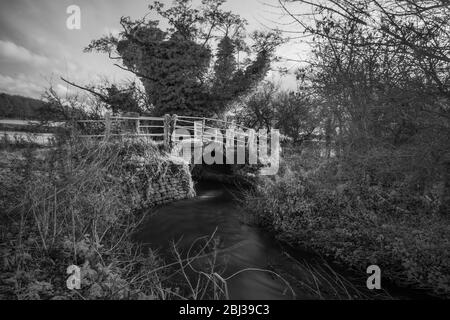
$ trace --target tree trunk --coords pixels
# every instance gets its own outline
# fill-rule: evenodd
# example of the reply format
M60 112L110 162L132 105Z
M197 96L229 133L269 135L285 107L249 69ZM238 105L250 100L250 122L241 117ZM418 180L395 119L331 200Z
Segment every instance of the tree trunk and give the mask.
M325 135L325 155L327 159L330 158L331 154L331 146L332 132L331 134L332 128L332 124L331 117L330 117L326 120Z
M441 196L440 213L447 216L450 216L450 157L447 157L447 158L443 165L444 171L444 184L442 190Z

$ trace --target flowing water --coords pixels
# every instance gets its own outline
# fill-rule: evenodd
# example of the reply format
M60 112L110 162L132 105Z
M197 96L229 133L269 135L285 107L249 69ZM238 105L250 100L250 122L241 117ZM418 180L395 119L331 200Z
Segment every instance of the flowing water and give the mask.
M332 298L344 299L353 298L361 298L360 291L344 278L339 276L321 262L305 253L296 252L289 254L285 248L267 232L246 222L248 216L234 198L228 187L217 183L204 183L197 186L197 196L192 199L183 200L166 205L157 209L143 225L136 237L137 241L147 244L153 249L158 249L169 256L172 241L176 242L181 251L185 254L197 239L214 235L219 241L219 254L223 263L223 269L219 272L223 278L227 278L228 293L231 299L305 299ZM365 280L368 275L363 275L357 284L365 287ZM301 257L293 260L292 256ZM291 284L286 286L286 281Z

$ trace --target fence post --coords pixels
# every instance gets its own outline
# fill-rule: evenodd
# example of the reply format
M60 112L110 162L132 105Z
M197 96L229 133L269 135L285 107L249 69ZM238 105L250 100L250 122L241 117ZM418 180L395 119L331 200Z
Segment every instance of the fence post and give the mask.
M205 130L206 120L204 116L202 121L201 136L201 144L203 145L204 132Z
M171 139L175 136L174 135L176 132L177 126L176 128L177 124L177 119L178 117L175 113L172 117L173 121L173 128L172 132L171 132L169 137L170 139L170 146L172 149L173 145L173 139Z
M140 119L138 119L140 118L136 119L136 132L138 136L140 133Z
M76 132L76 127L77 123L75 119L72 118L70 122L70 135L72 140L75 136Z
M107 112L105 115L105 140L108 140L110 138L111 132L111 116L110 112Z
M169 114L165 114L164 117L164 145L166 150L169 150L169 137L171 117Z

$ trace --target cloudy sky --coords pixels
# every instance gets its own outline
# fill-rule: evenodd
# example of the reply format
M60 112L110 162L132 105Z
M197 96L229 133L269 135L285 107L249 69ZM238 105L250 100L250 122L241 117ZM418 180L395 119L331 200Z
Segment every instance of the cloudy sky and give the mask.
M89 84L106 77L113 82L131 78L131 74L114 67L106 55L94 53L83 53L83 49L90 41L110 32L115 33L120 29L119 20L121 16L129 16L133 18L141 18L147 11L150 0L0 0L0 92L4 92L39 98L51 82L60 94L64 94L68 88L58 79L63 76L80 84ZM249 21L248 31L272 25L271 20L279 19L273 8L266 5L260 0L229 0L224 7L239 14ZM81 10L81 30L69 30L66 26L66 21L69 16L66 11L70 5L78 5ZM290 58L298 58L302 47L291 43L280 49L278 54ZM281 79L285 88L293 88L295 84L292 75ZM271 74L270 77L280 81L277 75ZM161 2L171 4L172 0L162 0ZM294 70L292 63L286 65ZM276 0L267 0L267 4Z

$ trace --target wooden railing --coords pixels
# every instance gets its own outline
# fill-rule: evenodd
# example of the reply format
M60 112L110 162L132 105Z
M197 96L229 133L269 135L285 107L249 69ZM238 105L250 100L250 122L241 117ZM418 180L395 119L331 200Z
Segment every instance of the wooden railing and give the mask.
M108 139L112 137L139 137L162 143L169 148L172 146L174 141L178 141L182 135L176 133L175 129L183 129L189 133L185 138L199 137L203 143L209 143L215 139L212 135L208 134L208 130L213 129L218 130L226 139L226 130L233 128L240 131L240 135L234 136L234 143L240 143L247 144L253 134L251 129L237 124L233 121L201 117L188 116L166 115L162 117L132 116L113 116L108 112L103 119L89 119L75 120L72 122L58 122L52 123L52 126L71 128L73 132L77 137L84 138ZM5 120L5 124L11 124L30 125L34 123L40 123L37 121Z
M162 142L169 148L174 140L178 141L181 138L187 138L200 137L202 143L208 143L216 139L211 135L207 131L213 129L222 134L225 140L227 129L232 129L239 130L240 134L233 137L234 142L246 145L250 138L256 137L256 133L250 128L239 125L232 121L202 117L170 115L166 115L163 117L145 117L111 116L108 112L104 119L94 120L76 120L76 128L78 131L78 136L84 138L101 138L108 139L112 137L128 136L129 137L147 137L152 140ZM177 134L177 128L189 132L189 134ZM259 136L261 137L266 138L266 136Z
M74 129L78 132L78 136L82 138L101 138L108 139L112 137L146 137L152 139L150 140L159 141L168 144L169 142L170 120L168 116L162 117L149 117L115 116L111 116L111 114L107 113L104 119L88 120L76 120Z
M203 117L185 116L175 116L174 129L183 129L188 130L193 133L190 136L197 134L197 136L201 136L201 140L204 142L208 142L215 140L213 136L206 134L204 132L212 129L217 130L221 133L224 139L226 138L226 129L233 129L240 134L233 136L233 140L237 143L248 144L250 138L256 138L257 136L261 138L267 139L267 134L259 135L252 128L246 127L236 123L234 120L230 121ZM196 127L196 123L201 123L201 132L197 131ZM176 138L179 136L175 135L173 136Z

